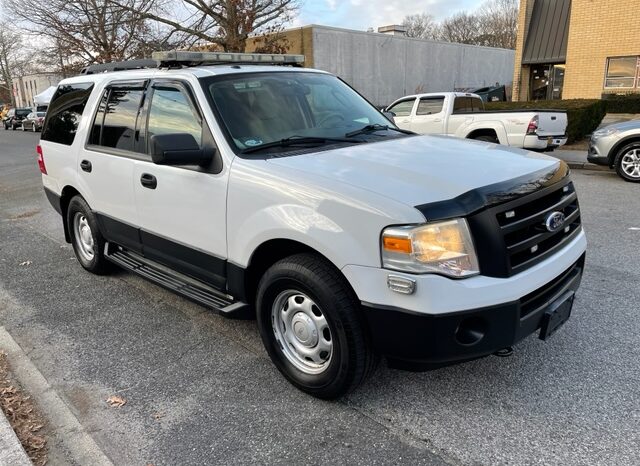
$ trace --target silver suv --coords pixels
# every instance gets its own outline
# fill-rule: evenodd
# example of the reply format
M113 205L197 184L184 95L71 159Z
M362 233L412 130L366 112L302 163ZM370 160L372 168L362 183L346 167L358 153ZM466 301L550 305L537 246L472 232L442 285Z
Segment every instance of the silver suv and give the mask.
M589 145L588 158L589 162L614 168L620 177L627 181L634 182L640 182L640 120L633 120L607 126L596 131L592 134Z

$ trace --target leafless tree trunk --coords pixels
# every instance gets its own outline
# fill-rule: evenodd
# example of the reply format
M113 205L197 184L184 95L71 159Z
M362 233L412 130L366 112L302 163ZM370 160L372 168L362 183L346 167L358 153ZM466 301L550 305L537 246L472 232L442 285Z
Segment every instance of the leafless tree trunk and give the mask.
M261 33L273 34L278 33L297 11L298 5L297 0L106 0L133 12L138 12L145 18L168 26L174 30L207 43L214 44L226 52L244 52L247 40L250 36ZM134 5L129 4L128 1L134 1Z
M480 33L480 22L478 16L464 12L460 12L443 21L441 29L441 38L446 41L467 44L473 44L478 45Z

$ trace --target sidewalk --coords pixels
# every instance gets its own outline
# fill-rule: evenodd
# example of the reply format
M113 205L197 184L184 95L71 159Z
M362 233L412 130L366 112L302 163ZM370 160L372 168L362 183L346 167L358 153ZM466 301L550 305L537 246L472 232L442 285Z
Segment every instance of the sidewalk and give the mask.
M31 462L4 414L0 412L0 466L31 466Z

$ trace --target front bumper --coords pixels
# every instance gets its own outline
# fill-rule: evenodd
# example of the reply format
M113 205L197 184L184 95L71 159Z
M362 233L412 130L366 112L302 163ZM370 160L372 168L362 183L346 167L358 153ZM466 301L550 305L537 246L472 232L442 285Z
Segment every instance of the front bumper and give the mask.
M593 163L598 165L609 166L610 164L609 160L608 153L603 153L600 147L592 140L591 140L589 144L589 150L588 148L587 158L588 162Z
M517 300L497 305L458 312L438 314L422 314L381 306L363 304L375 347L394 367L411 370L428 370L489 355L500 349L511 346L539 329L545 312L552 303L569 291L575 292L580 285L586 256L584 252L579 259L559 275L539 288Z

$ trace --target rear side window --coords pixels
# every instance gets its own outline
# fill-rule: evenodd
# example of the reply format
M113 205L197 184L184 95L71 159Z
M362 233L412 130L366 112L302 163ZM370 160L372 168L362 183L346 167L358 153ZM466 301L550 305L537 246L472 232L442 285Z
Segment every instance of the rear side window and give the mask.
M440 113L442 110L444 102L444 97L429 97L425 98L421 98L419 104L418 103L417 115L428 115Z
M53 97L48 109L46 122L41 137L42 140L53 142L66 145L71 145L74 141L78 126L87 102L93 88L93 83L81 83L77 84L60 85Z
M482 99L475 97L456 97L454 101L454 106L453 113L465 113L478 112L482 111L484 107Z
M88 144L132 152L136 149L137 136L136 131L139 112L144 91L144 87L118 85L106 89L100 101L92 126Z

